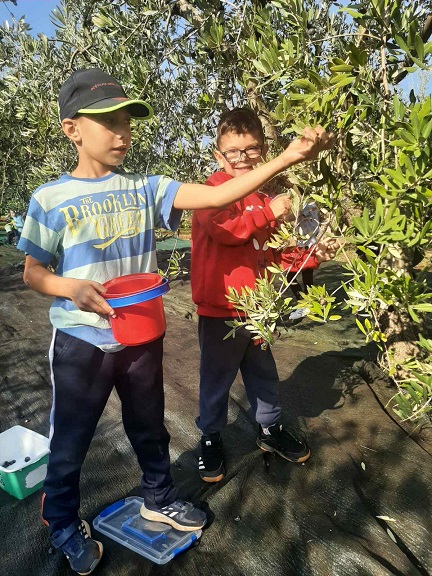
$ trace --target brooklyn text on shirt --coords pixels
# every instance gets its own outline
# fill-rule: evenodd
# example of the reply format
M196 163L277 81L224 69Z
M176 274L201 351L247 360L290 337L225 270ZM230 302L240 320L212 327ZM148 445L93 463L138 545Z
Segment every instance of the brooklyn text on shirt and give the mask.
M107 193L103 200L93 200L91 195L77 199L76 203L60 208L59 212L63 214L67 226L72 236L78 236L85 226L93 226L96 236L104 242L93 244L96 249L104 249L114 242L119 238L129 238L138 235L142 229L143 215L142 210L147 207L147 198L138 192L117 193Z

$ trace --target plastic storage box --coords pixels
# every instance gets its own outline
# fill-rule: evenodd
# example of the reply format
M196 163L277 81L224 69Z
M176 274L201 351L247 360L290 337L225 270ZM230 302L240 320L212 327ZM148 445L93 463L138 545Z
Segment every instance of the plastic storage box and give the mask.
M166 524L146 520L140 516L140 508L143 502L143 498L137 497L129 497L111 505L100 513L93 521L94 528L105 535L126 547L158 564L164 564L173 559L176 555L190 547L201 535L201 530L190 532L182 532L175 529Z
M0 487L10 494L19 499L23 499L37 490L41 488L46 475L49 450L49 439L29 429L17 425L0 434ZM5 467L6 463L13 462L9 466Z

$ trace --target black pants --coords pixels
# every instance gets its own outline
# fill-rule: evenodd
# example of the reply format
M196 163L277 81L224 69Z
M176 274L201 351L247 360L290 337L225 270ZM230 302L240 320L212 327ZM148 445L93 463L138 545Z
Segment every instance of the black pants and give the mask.
M65 528L77 519L80 504L79 481L81 469L97 424L114 386L122 403L122 416L124 428L134 450L143 473L141 484L143 496L148 507L153 508L168 504L175 500L177 495L170 476L170 464L168 447L170 437L164 425L164 399L162 366L163 338L147 344L134 347L127 347L117 353L105 353L95 346L60 331L55 331L50 354L53 384L53 405L51 415L51 438L48 471L44 486L43 517L49 525L51 532Z
M200 413L196 424L205 436L220 431L227 425L229 391L239 370L240 370L248 399L257 422L267 428L279 421L281 412L278 395L279 380L275 363L270 347L264 350L252 340L252 334L243 328L237 332L235 338L223 339L230 329L224 322L233 318L218 318L199 316L199 340L201 352L200 365L200 394L199 405Z
M294 282L293 280L297 273L295 272L289 272L286 276L288 281L293 281L291 285L290 287L296 299L296 300L300 300L301 296L300 297L300 292L307 292L307 288L313 285L313 270L315 269L310 268L302 269L302 273L303 289L298 280L298 275Z

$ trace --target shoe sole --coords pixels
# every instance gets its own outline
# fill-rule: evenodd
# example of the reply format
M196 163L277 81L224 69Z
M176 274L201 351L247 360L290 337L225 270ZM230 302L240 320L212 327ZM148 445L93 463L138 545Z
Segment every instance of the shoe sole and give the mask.
M310 449L307 454L303 456L295 458L295 457L291 458L285 454L278 450L273 448L268 447L259 443L259 440L257 440L257 444L260 449L266 452L275 453L282 457L284 459L290 462L295 463L302 463L306 461L310 458L311 454Z
M185 526L177 523L174 519L167 516L156 511L150 510L146 508L143 503L140 509L140 515L145 519L150 521L154 521L170 525L177 530L182 531L188 532L195 531L201 529L205 525L206 521L204 521L201 525L197 526Z
M219 475L214 477L208 476L204 476L200 474L201 479L205 482L210 483L216 483L220 481L224 478L225 474L223 473L222 473Z
M92 573L99 563L102 557L103 553L103 547L102 543L96 540L94 540L98 545L100 553L100 557L93 563L90 569L90 571L84 572L78 572L77 574L80 576L87 576ZM89 524L84 520L82 520L83 524L84 524L89 537L91 537L91 532Z

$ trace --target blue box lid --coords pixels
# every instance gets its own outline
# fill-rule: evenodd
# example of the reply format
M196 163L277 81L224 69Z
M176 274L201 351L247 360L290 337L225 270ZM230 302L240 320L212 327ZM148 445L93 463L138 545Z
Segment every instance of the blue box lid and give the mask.
M158 564L164 564L173 559L176 555L190 547L201 535L202 531L184 532L176 530L167 524L146 520L140 516L140 510L144 498L136 497L129 497L113 504L102 511L93 521L94 528L103 534L144 557Z

